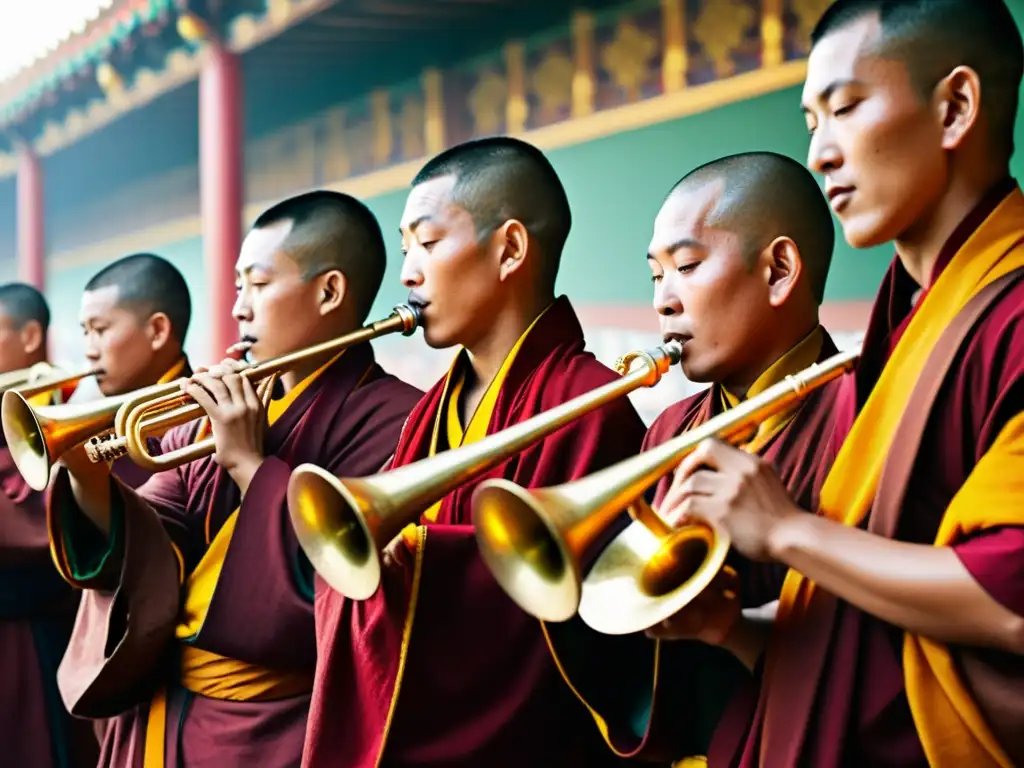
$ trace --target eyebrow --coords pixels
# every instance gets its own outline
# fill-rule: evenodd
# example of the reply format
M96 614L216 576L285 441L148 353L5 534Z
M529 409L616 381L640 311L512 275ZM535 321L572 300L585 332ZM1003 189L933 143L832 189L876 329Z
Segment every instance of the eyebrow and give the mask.
M674 255L678 251L684 249L691 249L705 251L706 247L700 242L692 238L683 238L672 243L664 249L664 253L670 256ZM646 254L646 260L653 260L656 258L654 254L650 252Z
M850 78L836 79L830 83L818 93L814 100L818 102L827 102L835 92L841 88L846 86L860 84L860 81ZM802 113L809 112L808 107L801 103L800 109Z
M272 273L274 268L270 265L259 263L245 265L242 269L236 269L235 272L236 277L248 276L253 271L258 270L267 273Z
M399 227L399 233L402 234L406 228L409 232L414 233L418 226L427 221L434 218L430 215L422 215L414 220L406 227Z

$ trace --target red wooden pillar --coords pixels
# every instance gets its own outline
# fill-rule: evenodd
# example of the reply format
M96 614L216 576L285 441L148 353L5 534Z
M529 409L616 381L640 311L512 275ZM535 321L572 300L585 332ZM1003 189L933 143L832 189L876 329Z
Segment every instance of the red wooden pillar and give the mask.
M244 197L243 172L242 80L236 56L216 43L209 43L199 82L200 189L203 248L210 317L209 345L206 353L208 361L220 361L229 346L238 340L237 325L231 313L235 297L234 265L241 246Z
M38 158L31 144L23 143L18 146L17 203L18 279L43 291L45 279L45 227L42 168Z

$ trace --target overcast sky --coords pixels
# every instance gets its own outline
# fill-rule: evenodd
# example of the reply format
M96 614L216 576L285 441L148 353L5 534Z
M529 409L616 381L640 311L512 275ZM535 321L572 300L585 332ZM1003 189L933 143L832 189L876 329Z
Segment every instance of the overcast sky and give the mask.
M112 0L0 0L0 81L7 79L51 51L70 34L83 30L87 23L112 4Z

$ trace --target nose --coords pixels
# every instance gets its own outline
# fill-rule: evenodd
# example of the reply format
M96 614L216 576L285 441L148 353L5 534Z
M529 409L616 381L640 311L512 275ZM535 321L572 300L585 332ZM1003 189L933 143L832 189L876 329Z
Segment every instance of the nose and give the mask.
M403 286L408 289L412 289L423 285L423 276L414 257L409 255L403 260L400 278Z
M246 298L244 291L239 291L232 309L232 316L237 322L252 321L252 310L250 304Z
M95 362L99 360L100 356L100 351L94 337L90 334L86 335L84 354L87 360L91 362Z
M660 281L655 284L654 299L653 303L655 309L659 316L666 317L681 314L683 310L682 301L678 293L672 289L671 279L668 275L664 275Z
M823 127L819 127L812 136L808 152L807 166L814 172L825 174L838 169L842 164L842 156L836 143Z

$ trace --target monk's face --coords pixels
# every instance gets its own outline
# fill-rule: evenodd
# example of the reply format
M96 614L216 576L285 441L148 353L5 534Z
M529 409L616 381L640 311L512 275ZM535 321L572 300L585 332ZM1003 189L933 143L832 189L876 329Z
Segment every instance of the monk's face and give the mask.
M404 286L410 290L409 302L421 309L424 325L424 338L431 347L438 348L460 345L472 348L475 341L483 336L491 324L495 299L501 286L498 270L491 258L488 238L480 238L471 214L451 199L456 180L449 176L430 180L413 188L407 200L401 223L402 247L404 258L401 277Z
M5 373L29 367L37 359L44 342L42 330L38 322L32 321L20 325L0 306L0 373Z
M154 384L165 371L155 371L155 360L160 350L168 343L169 324L165 315L144 317L137 309L119 304L119 287L107 286L84 292L80 309L80 322L85 336L85 354L92 371L96 372L96 381L101 392L107 396L123 394L138 388Z
M252 361L257 362L299 350L321 340L323 336L324 313L320 295L321 283L320 279L305 279L300 265L283 247L292 227L292 221L285 221L268 227L250 231L244 240L236 266L236 281L237 297L232 312L239 326L239 339L250 344L249 356Z
M765 335L771 332L772 316L767 283L762 271L752 268L752 257L740 234L711 224L715 204L723 190L722 182L713 182L695 190L674 192L657 215L647 258L654 282L654 304L665 340L675 339L683 343L682 367L686 377L695 382L717 382L728 386L758 365Z
M906 63L873 55L881 29L876 15L868 15L829 34L812 49L801 103L811 137L808 158L809 169L825 175L827 196L848 241L854 247L865 248L906 237L945 190L947 167L940 112L914 89Z

